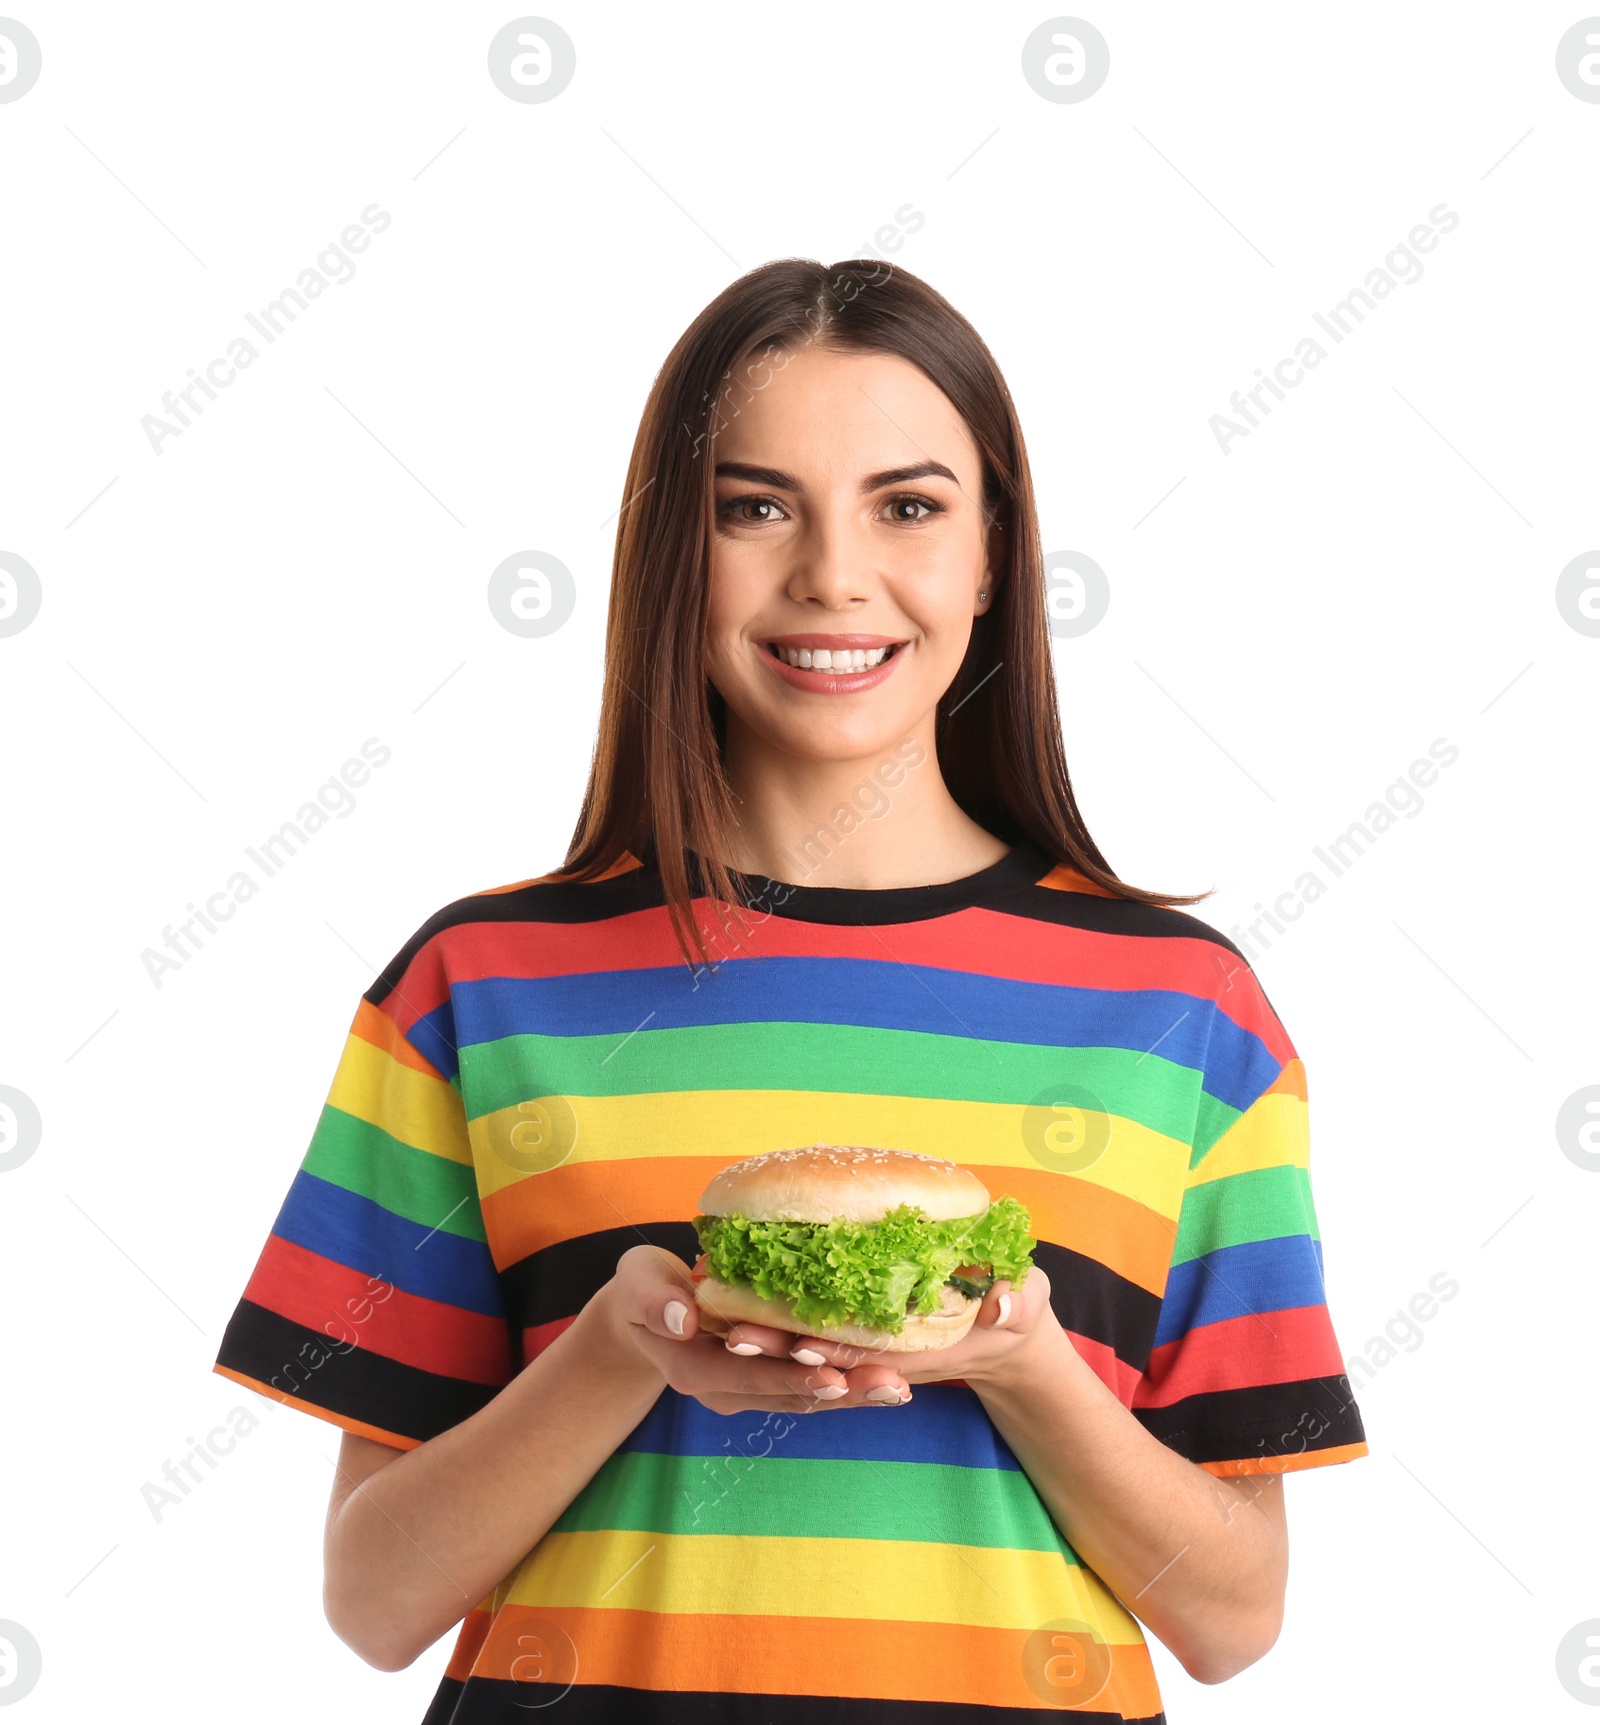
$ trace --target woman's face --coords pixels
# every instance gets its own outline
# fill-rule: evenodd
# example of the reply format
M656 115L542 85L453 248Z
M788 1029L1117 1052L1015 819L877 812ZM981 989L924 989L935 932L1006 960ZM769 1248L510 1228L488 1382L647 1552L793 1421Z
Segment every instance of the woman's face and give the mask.
M736 721L776 750L814 760L858 759L878 754L923 726L963 662L975 614L992 607L996 596L987 563L980 451L952 403L916 366L897 356L812 345L799 349L717 435L714 445L716 509L704 669Z

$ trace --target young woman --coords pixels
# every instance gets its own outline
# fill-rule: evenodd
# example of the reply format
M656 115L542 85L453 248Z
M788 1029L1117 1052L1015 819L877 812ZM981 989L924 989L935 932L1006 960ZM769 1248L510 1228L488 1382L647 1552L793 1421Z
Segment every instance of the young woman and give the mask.
M1141 1622L1202 1682L1221 1682L1268 1651L1280 1628L1288 1556L1280 1475L1367 1452L1326 1305L1308 1177L1303 1067L1244 957L1177 899L1119 881L1084 827L1062 757L1032 490L1020 428L994 359L970 325L930 287L886 265L780 261L740 278L691 324L654 383L622 494L598 749L573 844L558 874L464 897L427 920L362 998L315 1138L227 1332L217 1370L345 1429L325 1534L325 1609L335 1632L372 1665L396 1671L461 1625L427 1725L507 1720L553 1702L574 1722L1016 1721L1056 1707L1108 1722L1163 1718ZM699 1329L692 1285L697 1197L717 1170L751 1153L822 1141L947 1155L1031 1210L1038 1266L1017 1286L995 1284L967 1338L934 1354L863 1353L753 1325L716 1339Z

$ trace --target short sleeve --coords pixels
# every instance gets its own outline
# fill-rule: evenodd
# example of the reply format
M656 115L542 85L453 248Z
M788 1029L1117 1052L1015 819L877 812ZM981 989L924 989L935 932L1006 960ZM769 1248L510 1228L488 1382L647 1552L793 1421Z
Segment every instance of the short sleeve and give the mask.
M401 1032L415 973L407 973L404 990L376 983L359 1005L308 1148L223 1338L214 1370L274 1400L291 1404L355 1433L405 1449L458 1424L489 1401L513 1374L510 1325L485 1231L461 1093L454 1083ZM440 1007L416 1018L413 1035L438 1056L450 1005L447 987Z
M1223 1476L1279 1472L1351 1460L1369 1453L1362 1422L1344 1367L1326 1297L1322 1243L1310 1183L1307 1100L1304 1067L1253 974L1241 961L1213 1008L1196 1129L1151 1356L1134 1394L1133 1411L1156 1437L1212 1473Z

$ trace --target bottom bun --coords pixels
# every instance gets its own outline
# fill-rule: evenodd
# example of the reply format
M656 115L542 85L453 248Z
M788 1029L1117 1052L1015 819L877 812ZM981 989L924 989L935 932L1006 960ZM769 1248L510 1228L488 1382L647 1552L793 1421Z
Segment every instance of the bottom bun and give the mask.
M700 1327L712 1334L724 1335L734 1323L755 1323L874 1350L892 1352L923 1352L945 1348L963 1339L975 1321L981 1302L945 1285L941 1307L930 1315L909 1314L899 1334L852 1323L827 1328L798 1320L789 1301L764 1298L751 1288L734 1286L708 1276L697 1284L695 1299L701 1315Z

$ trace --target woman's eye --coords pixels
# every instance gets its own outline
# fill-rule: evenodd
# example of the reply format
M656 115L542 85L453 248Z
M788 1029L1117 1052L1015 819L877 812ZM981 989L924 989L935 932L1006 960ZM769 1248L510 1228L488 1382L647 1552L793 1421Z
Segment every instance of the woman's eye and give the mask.
M925 499L913 497L901 497L892 500L887 507L893 520L909 522L919 520L938 511L938 506ZM903 511L915 511L915 513L903 513Z
M736 520L758 524L763 524L780 518L781 512L778 504L772 499L757 497L741 497L733 499L722 505L719 513Z

